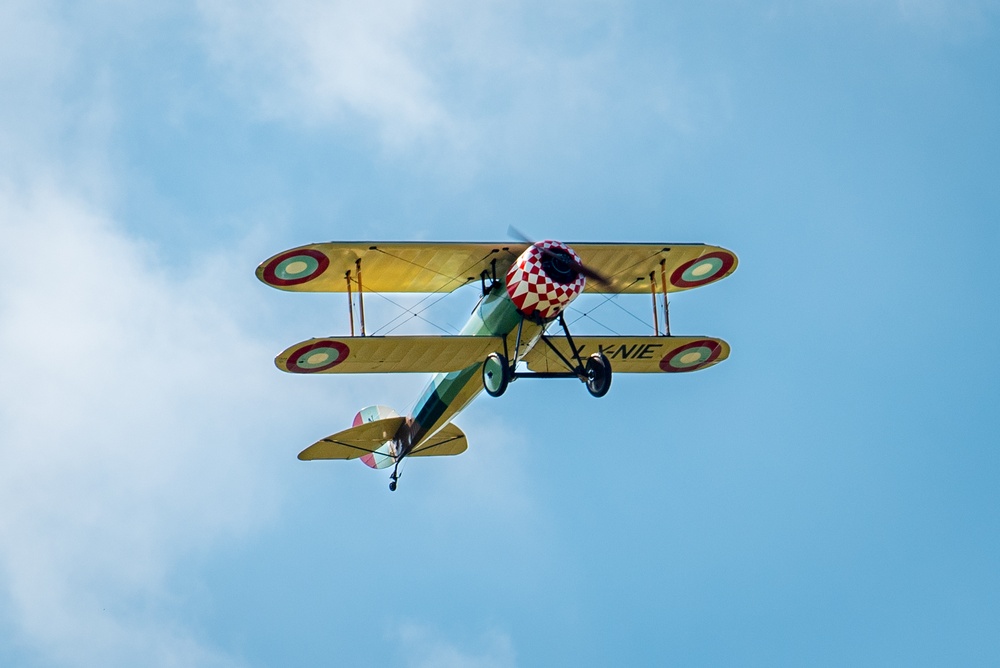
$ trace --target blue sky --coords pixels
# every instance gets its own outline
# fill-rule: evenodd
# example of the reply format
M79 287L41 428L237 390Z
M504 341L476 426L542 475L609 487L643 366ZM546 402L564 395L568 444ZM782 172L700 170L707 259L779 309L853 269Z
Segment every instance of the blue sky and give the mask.
M628 2L470 3L388 0L379 4L205 0L157 8L125 0L84 4L7 0L0 5L0 253L7 268L0 297L0 664L30 666L168 666L375 665L496 667L558 665L996 665L1000 660L1000 469L996 333L1000 298L991 249L1000 245L999 3L986 0L818 0L810 2ZM471 444L462 457L411 462L395 495L383 476L355 463L301 463L294 456L317 438L347 427L358 409L377 403L408 409L424 377L291 377L274 370L272 357L294 341L347 330L343 296L284 294L255 281L257 262L284 248L322 240L497 240L512 224L530 234L567 241L703 241L735 250L742 264L729 280L672 299L673 333L723 336L734 350L725 364L680 378L618 376L608 397L596 401L572 383L517 383L500 400L483 396L458 419ZM476 297L460 291L432 313L457 328ZM607 304L593 316L618 331L642 333L642 323ZM397 314L374 297L367 303L376 324ZM645 319L648 301L622 298L619 305Z

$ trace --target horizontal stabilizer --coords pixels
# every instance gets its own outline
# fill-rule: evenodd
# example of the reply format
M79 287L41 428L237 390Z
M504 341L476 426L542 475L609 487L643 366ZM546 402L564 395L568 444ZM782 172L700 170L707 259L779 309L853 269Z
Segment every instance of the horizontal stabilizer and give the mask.
M468 446L466 436L457 425L449 423L433 435L421 442L410 452L408 456L438 456L457 455L465 452Z
M503 349L503 340L497 337L457 336L366 336L357 337L314 338L291 346L275 358L275 364L280 370L292 373L387 373L413 372L428 373L457 371L481 362L491 353Z
M730 350L729 344L719 338L701 337L648 336L574 336L573 340L583 359L596 352L603 352L609 360L614 373L688 372L702 369L720 362L728 357ZM567 371L566 366L544 342L539 342L523 357L530 371L537 372ZM550 341L568 359L572 361L572 353L565 337L551 337Z
M400 427L406 420L402 417L392 417L362 424L324 438L302 451L297 457L301 460L338 459L355 459L364 455L378 452L387 441L391 441L396 435Z

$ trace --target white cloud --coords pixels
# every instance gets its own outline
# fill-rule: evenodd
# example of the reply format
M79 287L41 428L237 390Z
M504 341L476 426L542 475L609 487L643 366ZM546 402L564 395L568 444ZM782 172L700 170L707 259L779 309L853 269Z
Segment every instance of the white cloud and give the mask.
M260 457L243 414L260 399L267 356L226 313L218 273L179 280L166 275L152 249L124 236L94 202L113 181L106 167L106 142L116 120L104 76L83 66L88 29L71 25L66 7L46 2L0 4L0 83L5 93L0 115L0 253L5 275L0 287L0 601L4 636L46 665L232 665L230 658L199 641L195 631L178 620L183 599L170 588L179 562L221 541L243 535L271 513L275 495L259 473Z
M538 6L499 2L432 2L428 0L390 0L378 3L309 0L237 2L233 0L198 0L205 25L205 45L238 95L250 95L266 117L310 125L359 123L378 132L384 146L392 150L418 147L439 157L458 158L463 170L478 160L504 159L510 152L530 155L539 146L559 145L552 136L572 135L571 146L600 131L609 118L651 106L661 111L663 124L675 131L688 130L693 116L685 109L688 92L681 90L671 62L628 64L621 61L618 25L624 8L613 0L565 1Z
M6 277L0 288L0 582L21 639L62 665L228 665L226 658L194 641L191 630L173 622L170 577L179 559L246 532L273 513L274 493L262 472L260 444L252 414L262 415L270 352L246 337L228 314L221 286L197 275L185 281L166 276L151 249L122 236L104 216L55 189L40 187L28 195L0 187L0 257Z
M433 629L420 624L406 623L401 626L398 632L398 640L404 665L414 668L508 668L516 665L516 656L511 639L507 634L494 630L482 635L475 650L464 649L440 637Z
M62 75L70 65L72 58L71 37L55 22L50 19L44 3L0 2L0 88L4 93L4 102L0 107L0 152L7 166L16 165L24 172L25 163L37 154L38 148L51 144L51 133L59 124L60 109L54 103L57 96L56 90Z
M267 115L315 123L352 115L374 121L388 143L405 142L414 137L437 132L454 122L438 100L432 79L416 58L420 32L428 17L427 3L416 0L389 0L377 3L302 0L237 2L230 0L201 0L199 4L210 30L208 41L211 55L235 74L239 87L249 87Z
M232 665L237 663L192 624L184 589L175 589L185 563L258 529L275 515L278 479L265 469L264 434L280 428L275 414L329 414L330 393L315 397L315 387L297 381L297 396L273 400L278 380L269 362L275 350L252 339L236 314L253 284L252 268L229 256L186 257L197 270L187 276L162 264L157 249L125 235L104 203L117 184L106 157L116 121L116 100L99 73L81 70L95 44L48 3L0 5L0 78L11 101L0 110L0 144L6 159L0 166L0 257L6 278L0 286L0 571L1 632L45 665ZM416 20L401 3L402 27L383 26L384 17L365 18L388 42L374 45L370 59L381 81L397 81L376 91L357 90L358 80L336 79L318 100L318 113L337 113L336 104L386 124L402 119L389 133L439 132L449 121L432 94L432 85L393 50ZM424 657L444 657L446 646L425 645ZM475 488L485 502L495 484ZM518 485L516 471L501 480ZM320 35L315 58L322 59Z

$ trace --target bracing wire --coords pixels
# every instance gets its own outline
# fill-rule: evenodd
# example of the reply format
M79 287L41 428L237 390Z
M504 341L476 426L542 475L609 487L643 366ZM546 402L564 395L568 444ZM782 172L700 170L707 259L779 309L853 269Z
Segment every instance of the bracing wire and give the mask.
M641 279L636 279L617 292L611 293L606 293L603 297L602 301L592 308L587 311L580 311L580 315L568 324L572 325L584 318L589 318L599 325L618 335L612 328L595 319L591 314L609 302L636 320L643 324L644 327L652 329L648 323L640 318L617 302L615 298L623 293Z
M373 331L372 335L377 335L395 322L401 321L382 335L387 335L394 331L404 324L405 320L400 321L407 313L424 321L447 334L457 334L457 330L453 327L451 332L422 316L421 314L441 301L450 294L451 290L445 290L454 283L466 284L464 277L472 269L480 266L492 253L488 253L464 268L458 277L450 276L432 268L420 264L380 249L375 249L390 257L413 265L448 279L449 281L436 290L428 293L409 308L378 292L371 292L404 311ZM414 310L435 295L441 295L418 310Z

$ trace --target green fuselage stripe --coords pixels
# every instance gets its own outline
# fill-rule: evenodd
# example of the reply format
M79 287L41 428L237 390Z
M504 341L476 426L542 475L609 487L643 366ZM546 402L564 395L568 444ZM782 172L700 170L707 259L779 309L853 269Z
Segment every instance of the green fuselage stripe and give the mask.
M449 420L484 388L478 379L481 363L477 363L459 371L436 374L425 388L412 413L413 425L410 432L410 449L445 425ZM479 304L462 330L460 335L504 337L511 333L520 321L520 317L503 284L498 282L491 291ZM456 405L455 400L471 381L478 383L478 390L466 396L461 404Z

